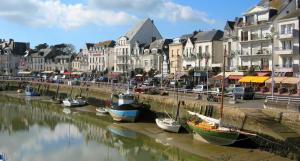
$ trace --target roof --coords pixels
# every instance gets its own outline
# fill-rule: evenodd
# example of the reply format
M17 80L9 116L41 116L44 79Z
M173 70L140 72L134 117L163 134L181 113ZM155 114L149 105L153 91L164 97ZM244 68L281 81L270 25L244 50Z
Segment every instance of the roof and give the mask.
M228 26L232 31L234 28L234 26L236 22L234 21L227 21L226 26Z
M195 36L195 40L196 38L195 42L207 42L221 40L223 36L224 32L223 34L223 31L219 30L210 30L212 31L200 32L196 35Z
M298 17L300 17L300 9L298 9L296 10L292 12L291 12L285 16L279 19L280 20L293 18Z
M53 50L52 48L48 48L44 49L40 49L39 51L32 54L30 55L33 57L45 57L49 55Z
M106 40L108 41L103 41L96 44L95 45L95 46L102 47L114 47L115 43L115 41L113 40Z
M136 35L146 22L146 21L150 21L148 20L152 21L148 18L147 19L139 22L132 28L123 35L128 38L130 40Z
M163 49L164 44L165 45L169 45L168 44L172 43L173 40L171 39L160 39L153 41L150 45L150 49L156 48L157 49Z
M93 43L86 43L86 46L88 50L92 47L94 47L95 44Z

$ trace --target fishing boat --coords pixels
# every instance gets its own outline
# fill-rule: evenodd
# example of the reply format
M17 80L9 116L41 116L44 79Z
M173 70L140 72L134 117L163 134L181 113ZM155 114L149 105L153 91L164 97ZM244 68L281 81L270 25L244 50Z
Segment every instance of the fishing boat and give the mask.
M39 94L33 90L33 88L29 85L27 85L25 91L25 95L28 96L39 96Z
M128 89L127 92L118 94L112 94L111 99L111 105L109 109L108 110L110 115L112 116L113 120L121 122L135 122L135 121L139 115L139 114L145 110L149 110L149 106L136 102L136 101L133 94Z
M166 111L165 109L165 112L168 117L162 118L156 118L155 120L158 127L166 131L171 132L178 133L180 129L181 125L178 119L179 113L180 102L178 102L178 94L178 90L176 90L177 92L176 92L177 94L176 95L177 108L175 116L175 118L169 115ZM176 87L174 85L174 92ZM176 80L175 81L176 83Z
M239 136L239 134L238 130L231 128L226 127L222 125L223 114L224 98L224 82L225 72L225 68L226 48L224 54L223 68L222 89L221 101L220 114L220 119L217 119L210 117L197 113L189 111L188 112L191 116L195 116L193 118L186 122L189 127L201 141L214 144L221 145L228 145L232 144L236 141Z

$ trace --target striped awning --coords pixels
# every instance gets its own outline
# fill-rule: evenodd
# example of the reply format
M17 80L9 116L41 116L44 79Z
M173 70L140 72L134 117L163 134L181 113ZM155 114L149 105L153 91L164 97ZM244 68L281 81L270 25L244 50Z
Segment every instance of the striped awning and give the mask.
M286 79L288 78L286 77L274 77L274 82L277 83L281 83ZM264 83L271 84L272 82L272 78L271 77Z
M287 77L286 79L281 82L284 84L296 84L300 83L300 77Z
M239 81L239 82L244 83L264 83L265 81L269 79L269 77L265 76L246 76L242 77Z

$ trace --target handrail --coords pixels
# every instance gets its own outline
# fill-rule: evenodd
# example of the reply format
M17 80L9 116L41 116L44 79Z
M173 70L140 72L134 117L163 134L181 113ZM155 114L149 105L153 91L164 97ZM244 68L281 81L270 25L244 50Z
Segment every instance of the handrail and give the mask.
M283 103L283 102L289 104L300 104L300 98L289 97L285 97L271 96L266 96L266 98L265 102L269 102L270 100L270 102Z

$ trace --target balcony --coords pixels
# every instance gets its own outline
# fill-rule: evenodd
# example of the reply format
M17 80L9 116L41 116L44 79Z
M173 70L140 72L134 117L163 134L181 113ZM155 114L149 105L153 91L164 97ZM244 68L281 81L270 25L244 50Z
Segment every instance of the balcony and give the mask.
M279 48L275 49L274 53L277 54L282 55L286 55L295 54L299 53L299 47L295 46L291 49L281 48Z
M293 29L293 30L289 32L281 33L280 34L278 38L281 39L291 39L296 38L299 34L299 30L297 29Z
M270 56L272 52L270 51L272 50L267 49L264 49L260 50L252 50L252 55L250 51L243 51L241 55L240 55L241 57L254 56Z

